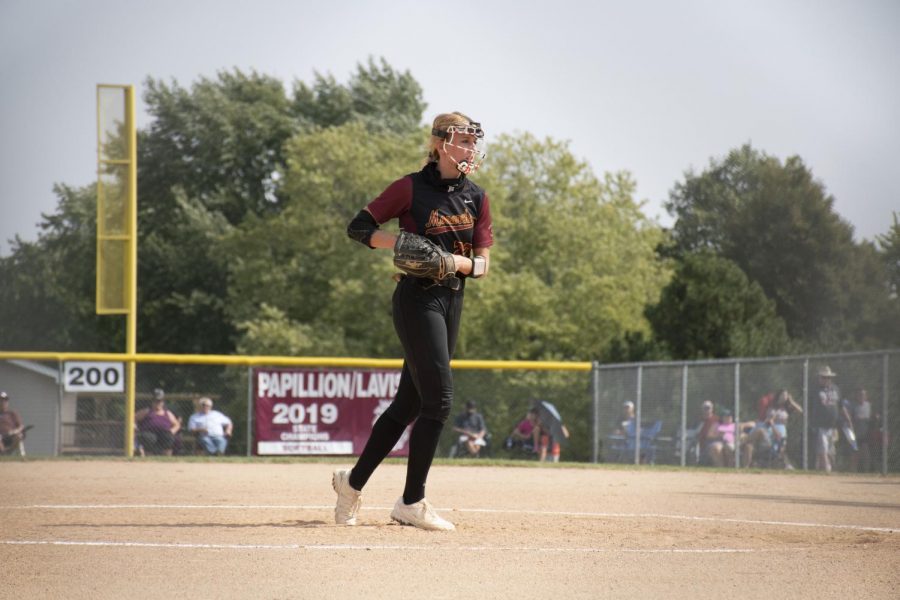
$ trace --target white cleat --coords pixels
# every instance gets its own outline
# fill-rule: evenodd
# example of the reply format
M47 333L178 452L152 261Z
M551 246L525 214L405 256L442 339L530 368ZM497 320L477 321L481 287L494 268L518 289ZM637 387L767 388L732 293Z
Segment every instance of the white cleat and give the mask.
M414 526L425 530L438 531L455 531L455 526L438 515L426 498L411 505L405 505L402 497L397 500L391 513L391 518L395 521L401 524Z
M352 488L349 482L350 469L339 469L334 471L333 475L332 484L334 490L337 494L337 501L335 509L335 523L341 525L356 525L356 520L361 504L362 497L361 492Z

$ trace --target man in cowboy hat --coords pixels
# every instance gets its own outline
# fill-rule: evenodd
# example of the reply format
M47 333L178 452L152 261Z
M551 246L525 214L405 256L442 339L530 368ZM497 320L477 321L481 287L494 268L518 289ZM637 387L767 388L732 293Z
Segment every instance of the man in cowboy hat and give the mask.
M833 381L837 374L828 366L823 366L818 371L820 386L818 394L811 403L810 422L815 436L816 450L816 468L831 473L835 451L835 440L841 412L847 423L852 423L850 416L840 400L840 391Z

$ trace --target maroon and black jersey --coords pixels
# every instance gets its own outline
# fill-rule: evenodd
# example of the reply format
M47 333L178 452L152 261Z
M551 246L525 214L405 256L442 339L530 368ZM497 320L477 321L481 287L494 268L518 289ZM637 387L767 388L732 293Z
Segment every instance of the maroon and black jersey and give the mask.
M367 205L367 209L379 225L397 217L402 230L424 236L451 253L471 257L473 248L486 248L493 245L492 221L486 192L463 175L456 179L442 179L435 163L429 163L421 171L410 174L394 182L378 197Z

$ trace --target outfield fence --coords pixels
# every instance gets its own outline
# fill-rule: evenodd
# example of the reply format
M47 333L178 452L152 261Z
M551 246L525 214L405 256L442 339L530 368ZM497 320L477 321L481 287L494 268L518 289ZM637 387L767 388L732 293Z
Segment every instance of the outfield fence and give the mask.
M492 433L486 456L534 460L533 450L503 443L536 400L553 402L571 434L561 451L563 461L671 464L685 466L711 464L695 436L703 402L709 399L720 413L727 409L746 425L757 420L757 404L762 396L781 389L787 390L804 410L790 415L783 460L773 461L771 453L755 452L754 467L814 469L815 451L809 418L810 404L818 395L818 369L827 365L837 374L836 381L851 410L857 390L866 389L871 406L868 424L858 421L859 434L855 451L843 435L836 442L835 469L889 473L900 471L900 452L889 435L900 429L900 350L874 352L768 358L603 365L590 362L454 361L455 415L469 399L476 402ZM387 359L260 357L179 355L0 352L0 389L9 392L12 407L32 426L25 444L30 455L124 455L126 400L124 392L72 386L72 364L121 363L132 359L136 364L136 410L149 406L154 388L164 389L168 408L184 423L175 448L175 454L197 454L197 444L185 427L200 397L208 397L235 422L228 454L251 455L253 445L253 368L282 367L348 369L399 369L402 361ZM447 424L439 448L439 455L450 456L456 437ZM747 460L748 448L737 443L730 464L736 468ZM633 402L636 417L631 427L624 426L623 404ZM92 373L102 389L104 374Z
M783 455L756 452L754 466L812 469L816 467L816 449L810 415L819 392L819 369L827 367L836 373L835 382L855 424L854 434L846 434L837 427L833 461L835 470L851 471L897 472L900 468L900 453L889 434L900 430L900 351L890 351L749 359L645 363L622 365L597 365L594 370L594 432L591 458L596 461L614 458L627 462L651 461L681 465L712 464L697 437L704 401L711 401L719 415L728 409L750 434L760 417L758 410L760 398L785 389L803 410L790 412ZM619 423L624 402L633 402L636 414L635 443L626 445L625 451L611 456L610 449L623 447L617 436L607 434ZM730 465L744 464L751 450L744 444L736 443ZM867 408L855 400L864 389L870 402Z

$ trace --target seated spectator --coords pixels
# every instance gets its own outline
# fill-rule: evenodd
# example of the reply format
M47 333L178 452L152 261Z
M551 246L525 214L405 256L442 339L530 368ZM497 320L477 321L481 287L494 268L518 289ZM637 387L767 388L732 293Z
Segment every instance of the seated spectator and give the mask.
M754 459L757 466L768 466L769 459L774 451L775 443L773 436L772 424L774 417L770 417L760 422L754 422L753 427L740 435L742 459L744 466L750 467L754 465ZM769 412L775 412L771 408Z
M700 464L709 464L710 460L709 452L710 434L719 423L719 418L715 413L713 403L709 400L705 400L701 405L701 419L695 428L693 436L695 445L697 449L697 459Z
M141 457L148 453L152 454L172 456L175 437L181 426L180 422L172 412L167 409L165 402L165 394L163 390L158 388L153 391L153 398L150 407L138 411L135 415L135 421L137 432L138 449Z
M753 429L747 434L741 436L742 450L742 458L746 458L745 465L752 466L755 455L758 466L769 466L774 463L782 465L789 470L793 468L786 454L787 440L787 423L791 414L802 414L803 410L786 389L782 389L777 392L767 395L760 399L758 406L760 418Z
M25 438L25 429L21 417L17 411L9 408L9 395L4 391L0 391L0 453L11 452L19 448Z
M207 396L199 399L199 411L189 417L188 429L197 435L197 441L206 453L210 455L224 455L233 430L233 424L230 418L221 412L212 409L213 401Z
M534 409L530 409L523 420L518 423L506 440L506 448L510 450L516 448L520 448L527 452L537 452L539 435L538 415Z
M459 434L458 443L461 450L465 450L468 457L475 457L479 456L481 449L487 445L485 438L487 434L486 425L483 416L478 412L476 403L469 400L466 404L466 412L457 416L455 420L453 431Z
M721 411L720 422L710 429L707 438L709 440L708 451L712 464L717 467L730 466L734 466L734 460L736 435L738 427L734 420L731 410L726 409ZM748 422L742 425L754 426L756 422Z
M625 401L622 406L622 412L620 416L614 424L612 435L625 435L628 430L629 425L633 425L636 417L635 412L635 406L633 402L629 401Z

